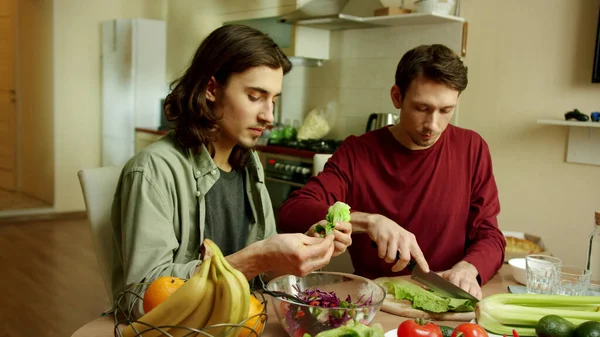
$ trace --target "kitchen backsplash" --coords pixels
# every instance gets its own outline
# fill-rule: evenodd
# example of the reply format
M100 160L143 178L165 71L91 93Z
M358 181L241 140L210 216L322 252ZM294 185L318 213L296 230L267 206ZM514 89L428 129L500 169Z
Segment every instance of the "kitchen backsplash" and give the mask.
M292 71L284 77L281 109L282 122L287 120L291 123L295 119L302 121L303 117L314 108L321 106L332 100L337 101L337 117L327 138L342 139L351 134L359 135L365 132L366 121L369 114L375 112L397 112L390 99L390 89L394 82L395 69L402 55L411 48L421 44L443 43L456 51L460 51L462 23L449 23L440 25L405 26L386 28L377 28L336 31L331 35L331 59L324 62L321 67L294 66Z

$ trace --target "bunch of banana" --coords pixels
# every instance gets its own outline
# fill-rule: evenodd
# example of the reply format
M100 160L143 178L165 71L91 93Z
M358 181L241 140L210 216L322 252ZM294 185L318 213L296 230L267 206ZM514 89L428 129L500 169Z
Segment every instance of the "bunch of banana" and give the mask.
M229 337L237 337L242 328L236 328L231 332L232 326L210 327L214 325L225 324L238 324L248 318L250 299L251 295L248 282L243 273L235 269L227 262L222 253L215 243L209 239L205 239L204 242L205 247L213 252L214 256L214 260L211 269L211 278L216 282L216 291L215 304L211 315L206 325L208 328L203 330L213 336L222 336L226 334Z
M172 337L196 336L189 328L201 329L205 332L216 337L222 336L237 337L241 328L234 326L248 318L251 292L245 276L229 264L216 244L209 239L204 239L204 245L205 249L204 258L198 273L194 275L174 293L158 306L124 329L121 333L123 337L147 337L162 336L167 331Z

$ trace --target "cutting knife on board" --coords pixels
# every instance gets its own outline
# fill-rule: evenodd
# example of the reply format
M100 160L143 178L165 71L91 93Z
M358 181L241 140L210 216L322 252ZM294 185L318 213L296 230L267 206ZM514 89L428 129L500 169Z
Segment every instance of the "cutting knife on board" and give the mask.
M479 302L479 299L469 293L436 273L431 271L426 273L420 268L414 259L411 259L407 267L408 267L411 272L411 278L416 281L424 285L437 295L447 298L455 298L472 300L473 304ZM396 260L400 260L400 252L398 251L396 256ZM372 241L372 247L377 248L375 241Z

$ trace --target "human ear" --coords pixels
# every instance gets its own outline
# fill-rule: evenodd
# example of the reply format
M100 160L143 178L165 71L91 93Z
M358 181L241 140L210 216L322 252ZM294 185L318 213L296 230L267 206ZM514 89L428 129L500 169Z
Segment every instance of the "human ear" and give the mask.
M397 109L401 109L402 97L399 87L397 85L393 85L391 88L390 92L390 96L394 105L395 108Z
M215 78L213 77L212 76L207 85L206 92L206 99L209 101L214 103L216 100L216 93L218 85Z

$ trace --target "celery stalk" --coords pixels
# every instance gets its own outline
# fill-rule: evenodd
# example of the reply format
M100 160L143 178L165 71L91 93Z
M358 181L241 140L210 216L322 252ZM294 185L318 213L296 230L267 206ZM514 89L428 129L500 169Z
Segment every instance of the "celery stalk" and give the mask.
M509 336L514 328L520 336L535 336L535 326L542 317L552 314L560 316L578 325L586 321L600 321L600 312L596 311L600 304L600 297L594 296L573 296L551 295L517 294L496 294L487 297L477 303L476 310L477 323L492 333Z

